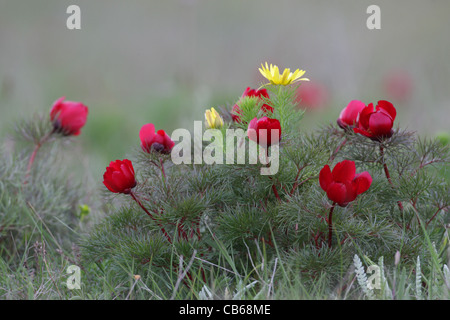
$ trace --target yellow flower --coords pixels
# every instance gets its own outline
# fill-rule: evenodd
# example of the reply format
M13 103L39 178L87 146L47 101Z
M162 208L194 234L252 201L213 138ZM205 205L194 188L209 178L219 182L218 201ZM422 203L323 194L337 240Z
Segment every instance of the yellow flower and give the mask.
M261 63L262 69L260 67L259 70L263 76L269 80L271 84L278 85L288 85L295 82L300 81L310 81L306 78L300 78L305 74L304 70L297 69L293 74L288 67L286 70L285 68L282 74L280 74L278 66L270 64L270 69L266 61L265 66Z
M206 110L205 115L206 120L206 124L208 128L222 128L223 124L223 120L217 111L213 108L210 109L212 110Z

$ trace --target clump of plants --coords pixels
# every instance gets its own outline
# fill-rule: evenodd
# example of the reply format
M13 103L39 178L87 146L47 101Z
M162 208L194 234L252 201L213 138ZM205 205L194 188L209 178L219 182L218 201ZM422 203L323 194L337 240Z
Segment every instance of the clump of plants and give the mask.
M239 288L238 279L250 281L254 292L263 292L264 297L278 297L274 292L296 278L304 286L312 288L319 281L332 291L347 277L357 255L369 261L383 259L385 266L393 265L396 251L403 265L413 268L419 256L424 266L434 258L427 243L436 244L436 254L442 262L447 260L449 209L450 198L449 183L441 173L448 164L448 147L440 142L421 138L399 126L394 104L384 100L368 104L354 99L341 111L336 123L310 132L302 130L303 111L296 106L295 91L302 81L307 81L302 70L280 72L278 67L266 64L259 70L270 81L257 89L248 88L232 107L213 108L205 113L205 127L175 144L174 138L150 123L143 126L139 135L141 146L132 159L115 160L110 163L103 177L110 205L108 215L93 231L83 245L84 259L95 263L103 270L114 270L114 278L120 283L135 275L165 298L171 296L175 283L177 297L204 298L206 287L211 297L223 297Z
M80 102L65 101L63 96L53 104L49 116L36 115L17 123L4 148L1 153L0 161L0 254L4 261L12 261L15 266L22 264L34 269L33 247L40 246L56 249L63 255L70 251L78 237L75 232L80 229L83 218L89 211L88 205L91 201L86 192L84 181L76 176L73 167L72 156L68 147L73 137L79 134L87 119L88 108Z
M30 296L29 283L51 283L48 296L66 297L67 291L58 284L68 264L81 267L83 286L75 293L85 297L96 297L168 299L243 299L330 298L431 299L448 297L450 282L448 263L448 234L450 197L448 175L449 151L445 139L424 139L400 126L395 105L385 100L367 104L353 99L341 112L335 122L310 132L302 129L303 110L298 107L296 93L306 71L286 69L281 73L278 67L265 63L259 71L269 81L258 88L248 87L232 106L222 106L206 110L204 121L195 121L193 131L181 128L169 135L152 123L146 123L140 129L131 158L111 161L103 176L103 188L105 216L84 236L89 205L95 205L86 182L81 180L71 165L76 158L66 145L82 131L89 110L83 103L58 99L50 110L50 118L37 116L16 125L12 143L0 158L0 266L3 273L26 273L20 281L12 277L0 278L1 287L15 287L17 280L22 288L13 290L20 296ZM33 296L43 294L41 287Z

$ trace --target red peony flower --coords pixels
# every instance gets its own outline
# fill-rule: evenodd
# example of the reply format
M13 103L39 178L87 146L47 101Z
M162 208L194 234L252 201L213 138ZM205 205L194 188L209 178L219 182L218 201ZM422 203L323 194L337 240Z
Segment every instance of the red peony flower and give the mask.
M365 104L362 102L358 100L352 100L341 112L338 119L337 118L337 123L341 128L345 129L357 125L357 120L358 116L361 111L361 110L365 108Z
M344 161L337 163L331 172L329 165L325 165L319 174L319 182L322 189L326 192L329 199L334 202L343 207L347 205L350 202L354 201L358 195L368 190L372 182L372 178L368 172L366 171L356 175L355 162L348 160L344 160Z
M166 154L170 153L175 144L173 140L166 134L164 130L158 130L155 134L155 129L154 124L150 123L143 126L142 127L139 134L141 142L141 147L145 152L149 153L153 150L160 153Z
M248 136L251 140L256 142L264 147L268 147L274 144L278 143L281 137L281 127L280 122L276 119L272 119L265 116L259 119L255 118L251 120L248 126Z
M396 110L393 105L393 104L384 100L378 101L378 103L375 110L372 103L362 109L358 116L357 123L358 121L358 126L353 129L355 133L359 133L373 140L379 140L386 137L391 137L393 133L392 127L396 116Z
M65 97L61 97L54 103L50 112L50 118L52 122L54 128L56 132L62 133L64 135L80 135L80 130L85 124L87 119L88 111L88 107L80 102L64 101Z
M112 192L117 193L122 193L127 194L131 193L131 189L135 187L137 183L135 179L135 175L133 167L131 161L127 159L112 161L106 169L106 171L103 176L104 181L103 182L106 187Z
M247 87L242 96L242 98L247 97L256 97L262 100L264 98L262 97L269 98L269 96L267 92L267 89L263 88L264 89L252 89L249 87ZM232 115L233 121L241 123L240 115L241 113L241 110L238 105L239 104L235 104L232 109ZM263 104L261 108L265 113L269 112L273 113L273 107L270 106L266 104Z

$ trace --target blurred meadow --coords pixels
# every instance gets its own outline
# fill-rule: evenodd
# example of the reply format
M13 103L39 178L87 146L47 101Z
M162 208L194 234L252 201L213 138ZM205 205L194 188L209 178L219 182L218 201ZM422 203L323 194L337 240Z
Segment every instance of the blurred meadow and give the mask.
M331 1L317 0L300 1L174 0L163 1L137 0L120 1L114 0L44 0L38 1L0 0L0 135L2 139L14 121L37 112L47 114L55 100L64 95L67 100L84 102L89 108L88 120L80 136L74 139L82 165L100 185L102 173L111 160L125 158L139 143L138 133L141 126L150 122L169 133L181 126L193 130L193 120L204 120L204 109L218 106L231 107L248 86L256 88L264 82L257 69L264 61L293 69L304 69L311 82L302 86L303 104L307 110L303 123L306 130L335 121L341 109L354 99L367 103L385 99L393 102L399 114L395 123L402 127L417 130L421 135L430 136L449 131L450 101L450 36L450 2L446 0L421 1L414 0L380 1L352 0ZM71 3L81 7L81 30L67 30L66 25L66 9ZM375 3L381 7L381 30L370 30L366 27L367 7Z

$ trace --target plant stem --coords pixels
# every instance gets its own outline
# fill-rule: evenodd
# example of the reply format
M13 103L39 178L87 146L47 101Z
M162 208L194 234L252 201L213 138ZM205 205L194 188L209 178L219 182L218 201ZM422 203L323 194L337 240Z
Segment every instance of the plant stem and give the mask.
M47 142L50 137L55 131L55 129L54 129L48 133L41 139L37 142L28 162L26 174L24 184L26 184L31 171L32 166L35 160L37 154L42 145L46 142Z
M272 186L272 189L276 198L277 198L277 200L281 201L281 199L279 195L276 187L274 183Z
M332 225L332 216L336 203L337 202L333 202L333 204L331 208L330 208L328 220L328 227L329 231L328 240L328 245L330 249L332 246L332 234L333 230Z
M153 221L155 221L160 228L162 232L165 236L170 244L172 244L172 241L170 237L166 231L160 223L158 223L151 213L150 213L136 196L133 192L130 192L130 194L133 199L146 213Z
M381 159L386 177L393 189L395 189L395 187L391 179L387 165L384 158L384 149L382 145L380 143L380 151ZM403 206L400 200L397 202L400 211L403 211Z
M429 227L428 226L434 219L441 210L445 210L447 208L445 207L441 208L440 206L431 218L430 218L428 222L427 221L425 227Z

